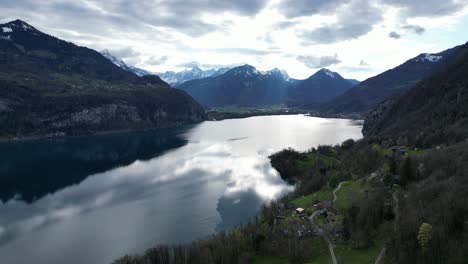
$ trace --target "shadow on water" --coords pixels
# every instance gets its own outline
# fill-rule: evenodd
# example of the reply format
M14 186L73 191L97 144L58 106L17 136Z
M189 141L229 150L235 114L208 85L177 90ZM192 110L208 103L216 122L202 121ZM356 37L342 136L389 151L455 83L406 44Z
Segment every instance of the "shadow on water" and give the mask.
M182 129L172 129L132 132L86 137L69 138L0 143L0 199L3 203L13 198L30 203L48 194L53 193L68 186L82 182L90 175L106 171L116 167L125 166L137 160L149 160L162 154L168 150L181 147L188 143L179 135L186 130Z

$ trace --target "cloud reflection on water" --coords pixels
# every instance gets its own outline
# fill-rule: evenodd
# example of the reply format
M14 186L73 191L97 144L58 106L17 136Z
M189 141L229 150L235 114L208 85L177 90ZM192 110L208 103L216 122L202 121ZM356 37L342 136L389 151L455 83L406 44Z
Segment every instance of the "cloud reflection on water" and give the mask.
M191 240L208 235L216 230L228 229L256 215L264 202L277 198L293 189L283 181L269 163L268 155L282 148L291 146L303 150L311 146L337 143L349 138L361 138L360 127L354 127L348 120L329 120L299 116L267 117L217 122L205 122L182 135L189 144L167 151L158 157L143 161L138 159L128 165L91 175L79 184L74 184L29 203L18 199L12 199L0 204L0 254L15 263L22 258L37 258L37 262L41 264L40 257L46 256L49 262L59 262L70 254L85 255L84 262L108 262L117 256L141 250L159 243L172 243ZM53 248L65 247L73 249L72 253L59 252ZM30 256L21 256L20 249L30 249ZM48 247L44 249L35 245L47 242ZM94 237L113 243L98 243ZM241 140L235 140L239 135L247 135ZM67 240L68 236L73 236L74 240Z

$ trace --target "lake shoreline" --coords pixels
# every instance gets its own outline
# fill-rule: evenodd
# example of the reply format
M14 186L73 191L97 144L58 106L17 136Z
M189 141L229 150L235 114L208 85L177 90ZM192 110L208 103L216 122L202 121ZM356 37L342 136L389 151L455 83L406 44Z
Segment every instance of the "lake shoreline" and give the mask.
M18 142L39 140L56 139L64 139L85 137L94 136L102 136L107 135L122 134L134 132L156 131L160 130L169 129L180 128L182 127L196 125L206 121L206 120L194 123L185 123L180 125L172 126L155 127L143 128L135 128L115 130L109 130L72 135L68 135L64 133L58 133L42 135L37 135L21 137L0 137L0 143Z
M126 133L144 131L148 131L181 127L199 124L205 121L220 121L232 119L240 119L263 116L278 116L301 115L320 118L348 119L353 120L361 120L364 118L359 114L329 114L313 112L309 112L304 110L281 111L261 112L237 113L222 112L214 110L216 111L207 111L205 120L200 122L188 123L172 126L155 127L145 128L134 128L115 130L109 130L94 132L72 135L68 135L63 132L51 133L43 135L36 135L20 137L0 137L0 143L28 141L51 139L58 139L73 138L91 136L96 136Z
M321 118L349 119L354 120L363 120L363 115L359 113L343 114L332 114L328 113L312 112L304 110L291 110L285 111L281 110L277 111L272 111L260 112L254 111L245 113L225 112L213 110L213 111L206 111L207 118L206 116L206 121L220 121L230 119L240 119L259 116L273 116L296 115L302 115Z

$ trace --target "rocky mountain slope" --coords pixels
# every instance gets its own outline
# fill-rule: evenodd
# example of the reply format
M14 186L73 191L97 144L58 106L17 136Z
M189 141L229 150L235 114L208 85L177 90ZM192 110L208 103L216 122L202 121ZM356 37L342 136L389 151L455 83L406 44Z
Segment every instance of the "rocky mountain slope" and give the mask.
M133 73L123 70L96 51L67 42L41 32L23 21L18 20L0 25L0 124L0 137L7 138L52 135L78 135L102 131L160 127L170 126L199 121L204 118L204 109L183 91L172 89L157 76L148 76L140 77Z
M302 81L298 81L296 85L292 86L288 91L288 96L287 105L293 107L308 108L312 108L316 107L320 104L328 101L344 93L358 83L358 81L345 79L340 75L327 69L321 69L307 79Z
M400 95L415 85L419 81L446 67L451 62L458 47L457 47L435 54L422 54L414 58L407 61L401 65L393 69L387 71L374 77L369 78L340 96L339 96L323 106L321 110L324 112L335 113L364 113L372 109L388 98Z

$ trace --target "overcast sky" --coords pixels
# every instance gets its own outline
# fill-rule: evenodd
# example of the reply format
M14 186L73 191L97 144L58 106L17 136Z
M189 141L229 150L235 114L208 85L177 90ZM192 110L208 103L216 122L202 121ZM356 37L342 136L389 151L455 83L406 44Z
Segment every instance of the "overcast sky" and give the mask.
M2 0L0 4L0 21L5 22L16 19L22 19L40 30L69 41L98 50L108 49L117 56L122 57L127 63L152 71L180 70L198 65L203 68L250 64L261 70L268 70L276 67L287 70L292 77L305 78L324 66L349 78L364 79L396 66L408 59L424 52L437 52L468 41L468 0L145 0L136 1L118 0Z

